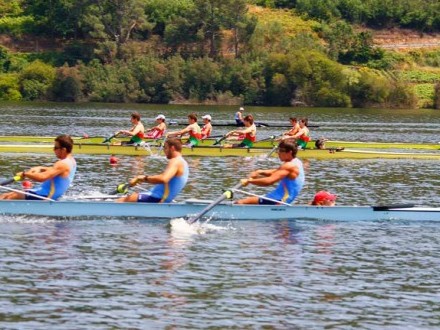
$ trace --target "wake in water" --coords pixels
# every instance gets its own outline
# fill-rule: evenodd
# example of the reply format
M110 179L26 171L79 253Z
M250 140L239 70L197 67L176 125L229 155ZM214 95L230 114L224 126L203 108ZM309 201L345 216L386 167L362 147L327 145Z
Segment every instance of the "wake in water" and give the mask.
M171 230L173 234L188 238L194 235L202 235L206 234L210 232L214 232L225 231L233 229L231 226L224 227L208 223L208 221L200 222L198 221L194 223L190 224L186 219L182 218L177 218L170 220Z

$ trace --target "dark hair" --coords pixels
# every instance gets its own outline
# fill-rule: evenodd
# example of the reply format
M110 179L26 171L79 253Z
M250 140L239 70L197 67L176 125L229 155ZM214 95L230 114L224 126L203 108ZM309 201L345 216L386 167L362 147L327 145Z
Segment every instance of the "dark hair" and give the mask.
M68 153L71 153L73 148L73 143L74 145L72 138L68 135L59 135L59 136L55 138L55 142L59 142L58 143L61 148L65 148Z
M139 113L138 112L134 112L131 114L131 118L136 119L139 121L140 121L141 117Z
M319 138L321 139L317 139L315 143L315 147L318 149L324 149L325 147L325 139L323 138Z
M300 122L303 122L305 126L308 126L308 118L302 118L301 117Z
M196 121L197 123L197 115L193 113L192 113L187 116L187 117Z
M293 159L294 158L295 158L298 150L297 145L295 142L290 141L286 140L288 141L281 141L278 146L278 149L282 149L286 151L287 152L292 152Z
M289 120L292 121L297 122L298 121L296 117L290 117Z
M182 148L182 144L180 139L174 138L170 138L165 141L165 145L166 143L169 147L173 146L174 147L176 151L181 152Z
M251 115L247 115L242 119L245 121L250 122L250 124L253 124L254 122L253 116Z

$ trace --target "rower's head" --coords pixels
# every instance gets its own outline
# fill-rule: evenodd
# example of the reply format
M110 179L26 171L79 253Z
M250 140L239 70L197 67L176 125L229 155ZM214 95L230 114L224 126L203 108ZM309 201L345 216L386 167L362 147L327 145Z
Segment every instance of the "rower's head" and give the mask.
M131 115L131 121L136 123L140 121L141 117L139 113L137 112L133 112Z
M55 138L54 143L54 148L53 148L57 158L64 159L67 155L71 153L73 148L73 143L74 145L72 138L68 135L59 135L59 136Z
M207 114L202 117L202 118L205 124L206 123L211 122L212 118L211 115Z
M301 128L302 127L308 126L308 118L302 118L299 120L299 124Z
M296 117L290 117L289 119L292 125L296 124L298 121Z
M191 114L189 114L188 117L188 121L191 125L192 124L197 122L197 115L193 113Z
M170 138L165 141L164 146L164 152L167 158L167 159L171 159L181 154L182 148L182 144L180 140L181 139L171 138Z
M283 161L289 161L295 158L298 150L297 145L295 142L286 140L279 143L278 148L278 155L280 160Z
M254 121L253 116L251 115L246 115L243 119L243 121L246 127L248 127L252 125L253 125Z
M165 122L166 118L163 114L159 114L156 118L155 120L158 122Z
M328 206L334 206L337 198L337 196L326 191L320 191L316 193L312 202L311 201L311 205Z

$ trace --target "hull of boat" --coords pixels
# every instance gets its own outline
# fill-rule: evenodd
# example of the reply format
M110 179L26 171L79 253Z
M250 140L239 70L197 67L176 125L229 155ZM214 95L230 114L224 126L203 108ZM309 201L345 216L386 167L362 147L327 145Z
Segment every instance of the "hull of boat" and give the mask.
M218 205L205 216L209 218L231 220L282 220L286 219L295 220L305 219L335 221L366 221L389 220L424 221L440 221L440 208L402 207L341 206L329 207L307 206L280 206L258 205L235 205L231 203ZM0 215L4 216L11 215L20 215L71 218L116 218L169 219L196 215L206 207L206 203L198 202L165 204L119 203L103 201L60 201L56 202L36 201L0 201Z
M440 143L418 143L384 142L369 142L347 141L342 141L330 140L326 142L326 148L338 148L336 147L349 148L388 149L411 149L434 150L440 150ZM0 142L13 143L53 143L55 137L51 136L0 136ZM73 137L74 143L77 144L102 144L106 139L106 137L100 136L96 136L92 137ZM270 148L279 143L271 139L263 139L265 140L257 141L254 145L255 148ZM209 138L201 141L201 146L210 146L214 144L217 139L215 138ZM154 145L163 143L163 139L154 140L152 139L146 139L145 142ZM127 141L130 138L113 138L110 143L116 142ZM307 148L311 149L315 148L315 141L308 142ZM237 141L232 140L225 142L229 143L237 143Z
M440 152L427 153L425 152L412 153L408 152L392 152L351 149L346 149L339 151L332 149L328 150L310 149L299 150L297 156L302 159L373 159L377 158L384 159L427 159L440 160ZM126 146L116 145L90 144L78 144L73 148L73 153L78 154L92 154L96 155L103 154L107 155L158 156L163 155L163 150L159 147ZM256 156L265 157L271 154L272 158L277 155L272 148L228 148L209 146L202 146L191 148L183 148L182 153L186 156L209 157L252 157ZM53 144L13 144L0 145L0 153L53 153Z

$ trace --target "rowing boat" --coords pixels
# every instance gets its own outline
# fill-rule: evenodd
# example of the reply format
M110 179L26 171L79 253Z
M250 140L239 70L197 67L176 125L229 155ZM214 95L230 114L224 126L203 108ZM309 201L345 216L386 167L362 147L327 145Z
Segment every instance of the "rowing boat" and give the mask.
M326 142L326 148L335 148L339 147L344 148L392 149L410 149L433 150L440 150L440 143L414 143L392 142L369 142L347 141L330 140ZM15 143L53 143L55 137L51 136L0 136L0 142ZM72 137L75 144L101 144L106 138L102 136L95 136L91 137ZM264 139L253 144L255 148L272 148L277 142L273 139ZM209 138L201 141L201 146L208 146L213 145L217 138ZM163 139L154 140L152 139L145 139L145 143L155 144L162 143ZM307 144L307 148L311 149L315 147L315 142L312 141ZM117 138L112 141L128 141L130 138ZM235 141L225 141L228 142L237 142Z
M422 221L440 221L440 208L426 207L415 207L411 205L381 206L340 206L330 207L297 205L293 206L275 205L238 205L228 202L218 205L205 216L209 218L231 220L278 220L289 219L296 220L303 219L335 221L366 221L389 220ZM94 218L98 217L119 218L172 219L197 214L204 209L209 201L188 201L181 203L157 204L131 203L117 203L109 201L83 201L67 200L54 202L38 201L13 201L1 200L0 205L0 215L24 215L71 218Z
M376 158L385 159L429 159L440 160L440 152L431 152L433 153L421 152L414 153L406 152L395 152L368 150L350 149L328 149L324 150L318 149L306 149L304 150L299 150L297 156L303 159L372 159ZM118 155L146 156L159 155L162 148L155 146L129 146L96 144L77 144L72 151L76 154L95 154ZM186 156L195 156L202 157L206 156L213 157L241 157L264 156L270 155L274 157L276 153L270 151L274 148L226 148L219 146L198 146L200 147L186 148L182 148L182 154ZM0 153L51 153L53 149L53 144L4 144L0 146Z

